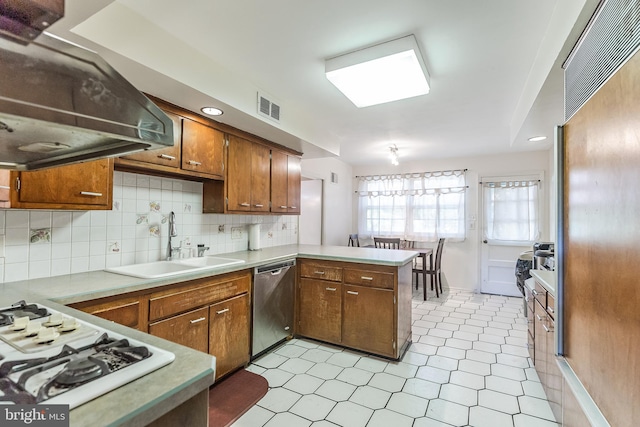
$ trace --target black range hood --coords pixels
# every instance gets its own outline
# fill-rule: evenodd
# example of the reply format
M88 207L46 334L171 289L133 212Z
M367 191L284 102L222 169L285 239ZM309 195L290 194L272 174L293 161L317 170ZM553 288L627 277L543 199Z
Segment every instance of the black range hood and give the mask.
M173 145L173 123L165 114L96 53L42 32L51 23L52 15L50 11L40 13L39 1L11 1L1 0L0 5L0 169L32 170L124 154L145 149L162 148Z

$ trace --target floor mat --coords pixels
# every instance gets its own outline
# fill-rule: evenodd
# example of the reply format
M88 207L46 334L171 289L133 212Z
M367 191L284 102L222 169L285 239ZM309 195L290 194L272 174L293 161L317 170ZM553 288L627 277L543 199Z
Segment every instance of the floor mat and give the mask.
M209 391L209 427L222 427L229 426L248 410L266 394L268 390L268 382L264 377L242 369L211 387Z

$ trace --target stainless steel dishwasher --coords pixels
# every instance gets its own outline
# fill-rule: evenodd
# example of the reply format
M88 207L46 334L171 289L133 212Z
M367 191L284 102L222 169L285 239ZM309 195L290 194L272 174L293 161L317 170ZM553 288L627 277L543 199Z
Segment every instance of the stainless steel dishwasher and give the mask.
M254 273L253 300L253 318L252 359L284 340L292 334L293 327L295 272L295 259L279 262L255 268Z

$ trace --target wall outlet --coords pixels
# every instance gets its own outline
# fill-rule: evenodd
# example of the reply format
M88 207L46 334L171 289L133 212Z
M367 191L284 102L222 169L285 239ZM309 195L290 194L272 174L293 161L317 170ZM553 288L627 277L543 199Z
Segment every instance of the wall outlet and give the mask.
M241 239L242 237L242 227L232 227L231 230L231 238L234 239Z
M224 233L225 231L225 225L218 225L218 233Z

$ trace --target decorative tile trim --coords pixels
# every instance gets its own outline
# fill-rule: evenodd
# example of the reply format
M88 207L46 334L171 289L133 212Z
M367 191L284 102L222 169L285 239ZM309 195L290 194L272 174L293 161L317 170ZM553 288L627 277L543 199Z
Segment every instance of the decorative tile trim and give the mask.
M40 229L31 229L30 232L30 240L29 240L31 244L44 243L51 243L51 228L42 228Z

